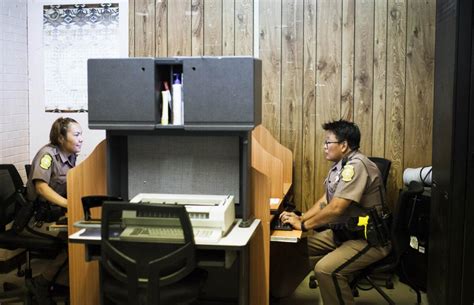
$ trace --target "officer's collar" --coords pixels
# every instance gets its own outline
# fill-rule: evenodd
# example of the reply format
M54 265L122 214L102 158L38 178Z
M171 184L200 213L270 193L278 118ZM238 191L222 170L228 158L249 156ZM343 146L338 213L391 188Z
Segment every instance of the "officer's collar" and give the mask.
M357 148L356 150L351 151L347 156L343 158L342 163L343 166L353 158L358 152Z
M56 150L60 157L62 163L70 163L72 166L76 157L76 155L75 154L71 154L68 156L58 147L56 147Z
M346 156L342 159L333 165L332 169L330 170L335 170L339 171L344 167L346 163L350 161L355 154L358 153L358 150L353 150L355 151L352 151Z

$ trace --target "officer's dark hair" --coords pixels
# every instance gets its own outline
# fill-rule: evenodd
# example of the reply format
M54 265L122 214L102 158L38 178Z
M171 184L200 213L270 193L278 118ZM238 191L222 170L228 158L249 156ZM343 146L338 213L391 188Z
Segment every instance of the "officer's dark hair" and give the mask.
M340 120L324 123L321 127L326 131L334 133L338 141L347 141L349 147L353 150L357 150L360 146L360 142L361 136L360 131L358 127L355 123L340 119Z
M49 137L50 141L50 143L56 146L61 146L63 141L67 138L67 133L69 126L70 123L77 123L77 121L72 118L68 117L65 118L61 117L57 119L56 119L51 128Z

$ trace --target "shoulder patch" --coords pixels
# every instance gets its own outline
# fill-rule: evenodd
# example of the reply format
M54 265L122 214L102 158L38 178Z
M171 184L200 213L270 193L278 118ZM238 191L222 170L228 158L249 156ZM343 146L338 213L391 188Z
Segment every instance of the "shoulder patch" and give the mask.
M346 182L350 182L352 179L355 173L354 168L353 166L348 164L349 165L345 165L341 174L342 178L342 180Z
M46 154L41 158L40 163L40 167L46 170L47 170L51 167L52 163L52 159L51 155L47 154Z

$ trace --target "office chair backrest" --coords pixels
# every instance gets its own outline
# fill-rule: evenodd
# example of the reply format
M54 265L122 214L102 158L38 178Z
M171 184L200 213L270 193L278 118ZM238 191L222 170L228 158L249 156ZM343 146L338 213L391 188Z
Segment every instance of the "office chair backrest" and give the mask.
M386 187L387 182L390 170L391 165L391 161L387 159L378 157L368 157L370 160L376 164L381 173L384 186Z
M31 171L31 164L25 164L24 166L27 177L29 177L29 175Z
M16 203L16 198L17 192L22 192L23 188L23 183L21 178L17 170L13 164L0 164L0 231L4 231L6 225L13 221L15 215Z
M192 226L184 206L173 206L157 204L132 204L124 202L107 202L103 203L102 218L102 233L101 253L102 257L101 264L103 271L124 284L124 289L128 289L129 304L138 304L139 293L146 294L147 304L158 304L160 299L159 288L177 282L191 273L196 268L195 253L195 246ZM123 219L125 215L138 218L132 223L155 228L157 220L166 227L166 221L178 225L178 229L182 230L182 240L169 242L157 239L145 240L125 238L119 235L126 225Z
M416 200L416 196L421 195L424 191L423 185L420 183L415 181L411 181L407 189L400 190L398 203L395 208L393 215L394 216L392 226L392 247L397 259L407 250L409 246L410 238L408 229L409 215L407 212L408 208L410 205L410 201Z

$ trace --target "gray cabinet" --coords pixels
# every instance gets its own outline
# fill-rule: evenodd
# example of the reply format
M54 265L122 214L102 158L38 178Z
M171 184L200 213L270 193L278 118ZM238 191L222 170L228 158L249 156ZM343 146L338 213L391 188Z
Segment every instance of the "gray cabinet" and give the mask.
M149 130L165 128L192 130L251 130L261 122L261 60L250 57L177 57L175 58L133 58L111 59L88 59L88 70L89 129L120 130ZM174 73L181 74L184 121L183 125L161 125L162 97L165 81L171 89Z

